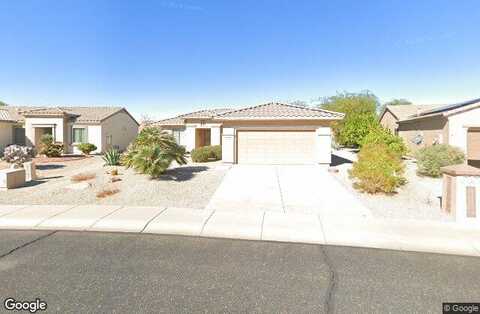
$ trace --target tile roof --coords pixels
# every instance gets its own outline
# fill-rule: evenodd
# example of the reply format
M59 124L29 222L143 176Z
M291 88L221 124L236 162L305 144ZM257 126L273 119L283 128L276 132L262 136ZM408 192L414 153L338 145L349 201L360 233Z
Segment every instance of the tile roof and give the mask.
M387 105L386 108L387 109L399 120L407 119L409 117L417 114L420 112L438 107L438 105Z
M185 124L185 119L210 119L220 114L232 111L232 109L219 108L221 109L211 109L201 110L185 114L180 115L175 117L161 120L148 124L151 126L180 126Z
M38 107L16 106L8 106L7 109L9 112L11 117L16 121L23 121L24 119L23 115L66 115L77 116L76 122L81 123L99 123L114 114L125 109L121 107L57 107Z
M476 108L480 106L480 98L476 99L454 104L446 105L437 105L409 116L405 118L399 120L407 121L441 115L445 116L449 116L457 113L462 112Z
M282 120L311 119L328 119L326 120L335 119L342 119L345 114L316 108L305 107L288 104L278 103L269 103L232 111L219 115L214 118L217 120Z

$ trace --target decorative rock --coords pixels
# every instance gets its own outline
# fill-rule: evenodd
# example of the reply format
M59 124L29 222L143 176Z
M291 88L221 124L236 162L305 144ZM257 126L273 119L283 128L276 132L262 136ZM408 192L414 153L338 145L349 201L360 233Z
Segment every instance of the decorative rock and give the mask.
M25 162L23 165L24 168L26 173L26 180L27 182L32 181L37 179L36 171L36 167L35 163L31 161L32 162Z
M337 168L331 167L327 170L331 173L338 173L339 171Z
M25 179L26 175L25 173L25 169L21 168L19 169L6 169L0 170L0 189L11 189L20 187L25 185Z

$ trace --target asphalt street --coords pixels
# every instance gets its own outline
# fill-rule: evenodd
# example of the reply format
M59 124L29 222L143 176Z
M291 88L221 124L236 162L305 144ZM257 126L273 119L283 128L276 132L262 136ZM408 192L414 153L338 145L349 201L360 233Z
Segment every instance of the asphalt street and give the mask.
M11 231L0 231L0 297L3 303L9 297L25 301L39 298L47 303L47 313L233 313L366 313L441 313L441 302L480 302L480 258L342 247L170 236L102 233Z

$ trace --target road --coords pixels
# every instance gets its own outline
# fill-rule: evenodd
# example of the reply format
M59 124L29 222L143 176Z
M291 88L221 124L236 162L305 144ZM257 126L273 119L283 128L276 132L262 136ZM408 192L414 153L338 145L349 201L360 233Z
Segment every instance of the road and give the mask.
M32 300L39 298L48 304L48 312L79 313L206 313L231 312L268 313L357 313L366 312L387 313L441 313L441 302L480 302L480 258L341 247L169 236L98 233L12 231L0 231L0 296L3 302L8 296L20 300Z

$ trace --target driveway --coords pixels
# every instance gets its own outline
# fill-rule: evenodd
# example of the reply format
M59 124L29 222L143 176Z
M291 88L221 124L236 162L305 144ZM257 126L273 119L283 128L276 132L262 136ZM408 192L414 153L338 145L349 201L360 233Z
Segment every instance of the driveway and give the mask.
M294 165L290 166L266 165L235 165L229 170L208 204L206 208L220 211L225 210L254 211L267 211L309 213L319 214L323 216L333 216L366 217L371 215L370 211L349 191L342 186L325 168L320 166Z

